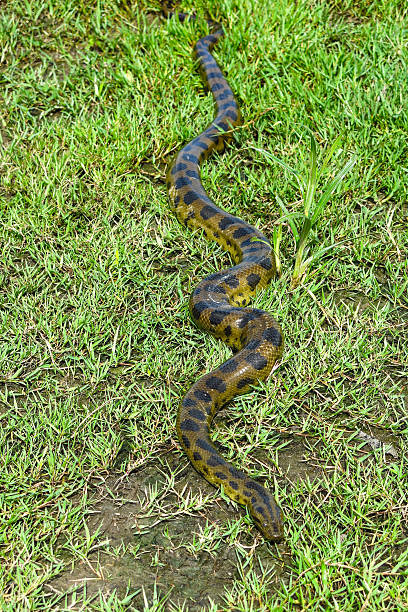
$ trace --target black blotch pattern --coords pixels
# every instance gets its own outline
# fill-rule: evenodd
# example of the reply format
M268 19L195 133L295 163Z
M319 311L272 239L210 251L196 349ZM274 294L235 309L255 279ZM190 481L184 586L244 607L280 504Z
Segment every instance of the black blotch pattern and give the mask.
M225 460L223 460L221 456L214 454L212 456L208 458L207 463L209 466L214 467L218 466L223 465L225 464Z
M198 164L198 156L192 153L187 153L187 151L184 155L184 156L186 160L195 164ZM183 148L183 154L185 150Z
M180 424L180 428L183 430L188 431L192 431L196 432L200 430L200 426L194 421L190 419L184 419Z
M269 502L269 498L268 493L263 486L258 483L255 482L255 481L251 481L246 484L248 488L256 491L265 503L266 505L270 505Z
M193 399L190 397L185 397L182 402L182 405L187 408L195 406L197 402Z
M258 339L252 339L246 344L245 348L249 350L256 350L259 346L261 343L262 342Z
M201 140L202 136L200 136L200 140L194 141L194 145L199 148L205 151L208 149L209 145Z
M177 162L174 166L172 170L172 172L176 173L184 171L187 167L187 164L183 162Z
M259 282L261 279L261 278L258 274L254 273L251 273L246 279L248 284L251 288L253 290Z
M198 420L205 420L206 416L202 411L196 408L192 408L189 412L189 415L194 418Z
M185 173L188 177L196 179L199 179L199 175L197 171L195 170L187 170Z
M243 227L236 229L235 232L233 234L233 238L237 239L245 236L253 232L250 229Z
M248 378L246 377L237 382L237 387L239 389L241 389L252 384L253 384L254 380L252 378Z
M190 442L188 438L184 435L182 435L182 441L185 447L188 449L190 448Z
M200 216L205 220L210 218L217 214L218 211L213 207L209 205L205 205L200 211Z
M212 376L206 380L206 385L208 388L216 390L222 393L226 390L226 385L224 381L220 378L216 376Z
M231 326L229 325L225 327L224 332L224 333L227 338L230 337L232 330L231 331Z
M230 487L234 489L234 490L238 490L239 486L235 481L229 481L229 483Z
M255 352L250 354L246 356L246 361L255 369L259 371L263 369L267 366L267 360L264 356L259 353Z
M277 347L281 346L282 342L282 337L278 329L274 328L275 327L271 327L266 329L263 333L263 337L268 341L272 343L273 345Z
M228 110L225 114L233 121L235 121L237 118L237 112L235 110L231 109L232 110Z
M207 309L209 306L207 302L205 301L200 301L196 303L195 303L192 308L192 314L194 318L198 319L203 311Z
M177 190L190 185L190 179L187 177L181 177L175 180L175 187Z
M237 288L239 285L239 280L235 275L231 274L226 278L225 279L226 284L230 287L233 288Z
M215 476L221 480L226 480L227 478L227 476L221 472L215 472Z
M188 205L192 204L194 202L199 199L199 194L193 191L188 191L183 197L184 202Z
M272 264L269 258L265 257L258 262L260 266L266 270L268 270L272 269Z
M223 372L224 373L230 373L234 372L237 368L238 364L235 359L230 359L219 367L219 370Z
M233 466L229 466L229 468L228 468L230 473L233 477L238 479L242 477L243 475L243 473L239 470Z
M238 219L237 218L225 216L219 222L219 229L223 230L227 228L231 225L238 223Z
M265 516L265 509L261 506L256 506L255 509L256 511L264 516Z
M206 451L212 454L217 454L217 452L215 448L208 442L206 440L200 439L198 440L197 441L197 446Z
M198 461L202 460L202 457L200 453L196 451L193 454L193 456L194 460Z
M211 396L206 391L199 389L197 389L194 393L195 396L198 400L206 402L210 402L211 400Z
M224 319L228 314L229 313L221 310L214 310L210 313L209 320L212 325L219 325Z
M258 316L260 316L253 311L247 311L238 322L238 327L242 329L243 328L248 324L248 322L252 320Z

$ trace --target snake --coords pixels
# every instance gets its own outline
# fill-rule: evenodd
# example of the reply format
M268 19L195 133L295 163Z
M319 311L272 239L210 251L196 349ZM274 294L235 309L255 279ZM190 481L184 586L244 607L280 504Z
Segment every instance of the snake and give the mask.
M192 320L198 328L220 339L232 349L233 356L219 366L196 381L183 398L178 411L176 429L181 446L194 468L211 484L220 487L229 498L246 507L254 523L266 540L279 541L283 536L282 513L270 490L227 461L219 452L210 438L210 427L215 414L233 398L249 391L258 381L265 380L270 374L283 349L283 336L280 326L270 314L260 309L246 307L258 289L265 288L276 273L276 258L270 241L256 228L219 207L210 199L201 182L200 165L214 152L222 153L232 139L233 131L242 124L242 117L233 93L212 53L213 46L225 35L222 26L215 21L207 20L211 32L195 43L195 55L203 82L212 95L216 105L216 116L208 127L179 151L167 168L166 181L171 210L180 222L193 230L203 230L205 237L218 243L230 254L235 265L207 276L194 288L189 300L189 309ZM196 19L196 15L175 12L173 4L168 3L161 6L167 19L177 15L179 20Z

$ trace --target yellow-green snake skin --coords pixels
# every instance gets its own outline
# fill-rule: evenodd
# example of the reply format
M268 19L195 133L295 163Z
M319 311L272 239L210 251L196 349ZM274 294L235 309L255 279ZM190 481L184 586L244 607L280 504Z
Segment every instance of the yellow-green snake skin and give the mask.
M227 343L235 353L233 357L197 381L187 392L178 411L177 432L181 445L196 470L213 485L221 485L230 498L247 507L256 525L267 540L279 540L283 536L281 513L270 491L225 460L210 441L209 428L215 414L231 398L248 391L257 381L266 379L282 352L283 340L280 328L270 314L258 309L244 308L258 289L266 287L276 270L274 253L270 243L260 231L238 218L217 207L207 195L200 180L200 163L214 151L221 152L231 137L231 129L241 124L240 111L229 86L211 52L213 46L224 34L220 25L212 23L215 28L211 34L200 39L194 47L203 78L215 100L217 108L216 117L206 130L182 148L168 169L167 184L171 206L180 222L193 229L200 228L204 230L206 237L215 240L231 253L236 265L206 277L192 293L189 304L191 316L198 327ZM181 22L190 17L179 13ZM170 16L173 12L164 8L165 15Z

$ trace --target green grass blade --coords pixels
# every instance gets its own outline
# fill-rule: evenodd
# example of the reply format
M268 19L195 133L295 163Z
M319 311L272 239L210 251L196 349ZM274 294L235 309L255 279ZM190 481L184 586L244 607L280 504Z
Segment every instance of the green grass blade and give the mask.
M324 207L343 179L356 163L356 157L352 157L338 173L335 177L328 185L326 189L320 198L317 204L313 213L312 220L312 225L314 225L319 217Z
M311 141L310 164L309 175L307 184L306 193L304 204L304 213L307 218L309 215L315 192L316 188L317 180L316 164L317 154L316 141L313 135L311 135Z

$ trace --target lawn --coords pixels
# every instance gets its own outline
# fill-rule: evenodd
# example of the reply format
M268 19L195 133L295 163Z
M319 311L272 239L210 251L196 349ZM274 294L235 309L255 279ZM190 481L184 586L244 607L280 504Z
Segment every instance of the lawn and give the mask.
M260 228L270 238L282 223L282 274L253 302L279 319L286 339L282 361L267 382L230 404L214 421L213 435L226 457L274 490L285 516L285 542L265 543L246 512L198 476L179 449L175 429L178 402L193 381L229 356L227 347L196 329L189 320L187 306L190 291L204 276L230 264L230 258L215 244L179 225L168 207L164 171L175 152L208 124L214 112L211 96L204 91L191 54L194 41L208 31L204 19L182 24L160 18L159 4L147 1L9 0L0 12L0 247L0 556L0 606L2 610L334 610L349 611L408 610L408 297L408 167L408 11L399 0L262 0L182 2L186 11L208 12L224 24L226 36L213 51L239 101L244 120L227 152L203 165L203 183L216 203ZM277 199L292 213L302 213L301 193L293 175L260 149L305 176L308 171L311 132L317 141L317 165L339 134L343 140L318 187L319 191L355 155L356 163L326 207L310 239L311 253L331 246L310 267L299 286L291 288L295 252L292 232Z

